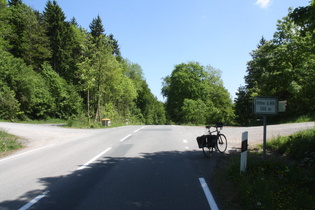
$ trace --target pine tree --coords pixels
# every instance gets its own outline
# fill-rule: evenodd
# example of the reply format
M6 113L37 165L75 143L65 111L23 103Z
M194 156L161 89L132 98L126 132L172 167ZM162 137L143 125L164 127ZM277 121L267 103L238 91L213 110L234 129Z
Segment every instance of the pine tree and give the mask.
M94 39L99 37L103 34L104 34L105 31L103 26L102 21L99 15L95 18L94 18L89 26L91 31L91 34Z
M46 59L50 57L49 41L44 31L43 25L39 24L37 13L28 6L24 4L13 4L13 6L9 7L11 14L8 18L12 29L12 33L10 37L10 41L11 47L10 51L15 57L19 57L23 59L26 64L33 66L37 71L41 65Z
M8 3L9 6L16 6L22 4L22 0L9 0Z
M122 59L119 46L118 41L115 39L113 34L110 34L108 37L113 50L112 54L115 55L116 59L119 61L123 60Z
M67 39L66 35L68 28L68 26L65 21L66 17L60 6L59 6L55 0L51 2L50 0L49 0L46 5L44 13L44 17L46 24L46 33L50 40L50 44L52 52L51 64L53 68L59 75L64 77L68 67L67 60L70 56L67 50Z

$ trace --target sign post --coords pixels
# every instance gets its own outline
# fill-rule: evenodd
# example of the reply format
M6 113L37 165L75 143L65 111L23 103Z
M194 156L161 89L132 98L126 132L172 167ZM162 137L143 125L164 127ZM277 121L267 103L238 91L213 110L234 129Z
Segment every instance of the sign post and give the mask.
M241 157L240 170L241 172L245 172L246 171L247 163L247 155L248 139L248 132L246 131L242 133L242 137L241 152Z
M264 129L263 130L263 158L266 159L266 143L267 123L267 116L270 115L277 115L278 113L278 101L276 98L272 97L255 97L254 100L253 106L253 110L254 114L263 116Z

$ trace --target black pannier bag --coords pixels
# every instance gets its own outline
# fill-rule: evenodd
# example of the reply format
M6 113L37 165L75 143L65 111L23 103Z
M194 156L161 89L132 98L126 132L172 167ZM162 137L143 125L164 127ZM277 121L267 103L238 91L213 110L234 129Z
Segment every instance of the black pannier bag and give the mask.
M215 135L202 135L204 136L200 136L196 138L199 148L208 147L215 147L217 139L217 136Z
M207 135L206 134L207 142L209 145L209 147L215 147L216 146L217 138L218 138L217 135Z
M199 148L202 148L206 146L206 136L204 135L202 136L200 136L196 138Z

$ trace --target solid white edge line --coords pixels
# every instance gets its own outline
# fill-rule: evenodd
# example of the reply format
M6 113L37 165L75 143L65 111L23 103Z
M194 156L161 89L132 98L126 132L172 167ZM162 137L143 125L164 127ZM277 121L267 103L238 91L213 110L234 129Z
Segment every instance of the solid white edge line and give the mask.
M33 152L39 150L43 149L47 147L49 147L54 145L56 144L51 144L49 145L48 145L38 148L31 150L26 152L11 156L6 158L0 159L0 162L3 161L17 157L23 155Z
M44 193L40 195L31 200L31 201L20 208L18 209L21 210L26 210L32 206L47 195L49 193L48 189L47 191L43 192Z
M96 160L101 156L107 152L112 148L110 147L108 148L93 158L81 166L77 168L77 170L81 170L85 168L90 164Z
M121 142L125 140L133 134L130 134L128 135L119 141Z
M208 202L211 209L212 210L218 210L217 204L216 203L206 182L204 178L199 178L200 183L206 197Z

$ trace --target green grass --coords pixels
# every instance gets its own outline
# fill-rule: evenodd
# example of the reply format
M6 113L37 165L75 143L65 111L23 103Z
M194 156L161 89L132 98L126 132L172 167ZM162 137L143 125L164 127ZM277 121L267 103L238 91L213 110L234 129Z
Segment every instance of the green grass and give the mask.
M15 150L19 149L23 147L21 143L18 141L16 137L10 134L1 129L0 130L0 157L4 156Z
M266 160L262 159L262 153L258 152L250 151L248 155L248 163L246 173L240 173L240 154L227 157L221 164L226 164L218 168L215 172L216 183L214 186L220 202L223 206L223 209L314 209L315 193L315 129L300 132L288 137L278 137L267 144L268 152L268 157Z

